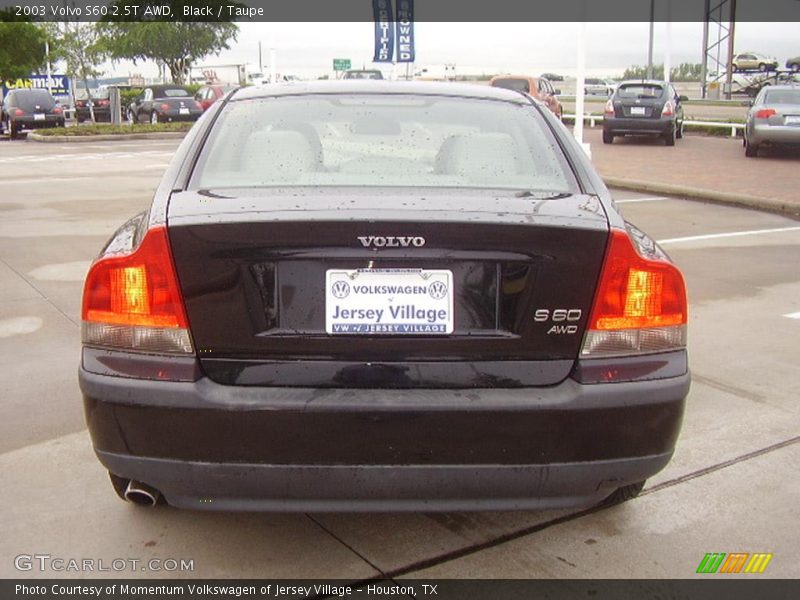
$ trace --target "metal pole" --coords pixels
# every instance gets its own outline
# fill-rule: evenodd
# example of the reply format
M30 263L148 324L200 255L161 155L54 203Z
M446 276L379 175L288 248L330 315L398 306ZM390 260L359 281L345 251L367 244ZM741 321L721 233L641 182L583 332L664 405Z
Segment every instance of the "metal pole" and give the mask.
M277 83L277 78L276 55L276 50L274 47L270 49L270 83Z
M666 16L665 54L664 59L664 73L665 81L669 83L671 80L671 48L670 44L671 38L671 0L666 0L667 7L666 8L667 15Z
M51 75L51 67L49 46L49 42L45 40L46 64L47 86L48 91L52 96Z
M577 64L575 102L575 122L573 134L579 144L583 144L584 91L585 83L585 31L586 27L585 22L581 21L578 25L577 46Z
M650 0L650 15L649 38L648 55L647 76L648 80L653 78L653 55L654 33L654 20L655 0Z
M260 40L258 43L259 67L259 73L261 73L263 78L262 52L262 44Z
M736 11L736 0L729 0L730 6L728 41L728 52L726 74L726 99L731 100L732 76L732 61L734 54L734 42Z
M708 39L710 14L710 0L705 0L703 36L701 64L701 97L705 100L707 93L707 81L708 75L707 71L708 49Z

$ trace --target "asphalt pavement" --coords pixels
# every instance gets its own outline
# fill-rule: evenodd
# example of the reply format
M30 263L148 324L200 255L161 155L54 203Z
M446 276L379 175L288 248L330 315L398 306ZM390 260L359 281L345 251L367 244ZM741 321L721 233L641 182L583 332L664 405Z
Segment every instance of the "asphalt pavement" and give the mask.
M766 552L774 555L762 577L800 577L796 525L800 516L800 409L796 391L800 360L800 222L783 215L640 192L614 192L626 217L660 241L686 274L690 303L689 353L694 380L676 455L667 468L649 481L641 497L614 508L585 511L538 511L424 514L224 514L134 507L118 500L93 452L84 424L77 379L81 287L87 267L108 236L128 217L145 208L177 141L79 144L0 143L0 356L4 394L0 407L0 577L332 577L356 580L377 576L396 578L461 577L695 577L698 564L708 552ZM688 186L700 160L710 160L708 143L688 138L673 148L634 142L591 148L601 171L611 162L624 167L649 155L644 177L656 176L664 159ZM14 557L32 554L110 562L118 557L128 561L121 572L18 571ZM797 158L757 158L764 182L778 191L797 188ZM191 570L142 570L144 560L191 561ZM742 169L719 159L735 177Z

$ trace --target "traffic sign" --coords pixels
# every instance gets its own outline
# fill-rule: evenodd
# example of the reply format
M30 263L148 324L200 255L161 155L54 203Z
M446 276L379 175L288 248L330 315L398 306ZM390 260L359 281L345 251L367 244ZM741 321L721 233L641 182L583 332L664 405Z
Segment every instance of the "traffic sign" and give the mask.
M334 71L346 71L351 69L351 59L335 58L333 60L333 67Z

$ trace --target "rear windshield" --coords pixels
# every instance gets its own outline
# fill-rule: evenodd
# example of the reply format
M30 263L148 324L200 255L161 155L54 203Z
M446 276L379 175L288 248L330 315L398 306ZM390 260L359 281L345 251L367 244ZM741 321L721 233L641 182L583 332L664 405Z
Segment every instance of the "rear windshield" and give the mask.
M153 91L156 98L181 97L186 97L191 95L187 90L179 88L168 88L170 89L158 90Z
M623 85L618 88L618 97L623 98L636 98L640 99L655 98L660 98L664 90L663 86L651 84L626 84L628 85Z
M770 90L765 93L764 103L775 104L800 104L800 89L794 90Z
M530 93L530 88L528 80L522 79L507 78L505 79L499 79L492 82L492 86L504 88L520 92Z
M575 184L561 150L535 108L510 102L434 96L388 95L311 95L248 100L230 102L217 120L203 150L192 179L191 188L289 186L374 186L503 188L565 192L574 191Z
M26 90L17 92L16 97L16 105L25 110L31 110L38 106L44 110L49 110L55 107L55 100L47 90Z
M383 79L381 72L377 71L353 71L345 73L344 79Z

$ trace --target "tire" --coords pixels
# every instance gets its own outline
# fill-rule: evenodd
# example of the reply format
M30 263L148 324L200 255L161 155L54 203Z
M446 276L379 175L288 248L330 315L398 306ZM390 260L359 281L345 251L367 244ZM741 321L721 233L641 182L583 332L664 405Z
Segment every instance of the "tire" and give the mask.
M665 146L675 146L676 134L676 128L674 125L670 130L670 131L664 134Z
M14 140L18 138L18 129L15 123L9 119L7 123L7 127L10 140Z
M150 115L150 123L151 125L155 125L159 124L158 115L154 110Z
M767 70L767 65L763 63L759 63L758 67L759 71L764 72L768 71Z
M800 72L800 63L794 63L790 65L790 67L791 71L795 73Z
M745 156L751 158L757 157L758 151L759 146L755 144L749 144L745 138L744 146L745 150Z
M605 130L603 130L602 136L602 140L604 144L612 144L614 139L614 134Z
M682 120L679 125L677 127L676 134L676 138L678 139L682 139L684 134L684 123Z
M613 492L606 498L597 505L600 506L608 507L623 503L636 497L640 494L645 484L645 480L625 486L619 488Z

